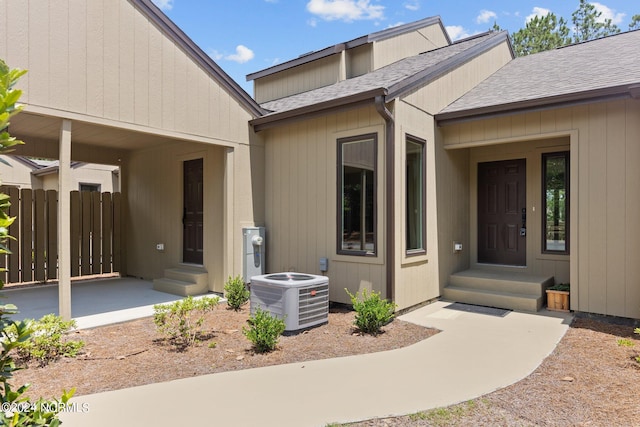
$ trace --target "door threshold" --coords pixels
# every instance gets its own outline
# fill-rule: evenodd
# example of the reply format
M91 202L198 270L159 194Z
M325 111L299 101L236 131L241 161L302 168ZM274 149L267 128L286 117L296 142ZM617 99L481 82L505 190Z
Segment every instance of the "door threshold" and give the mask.
M524 269L528 268L529 267L525 265L523 266L514 265L502 264L482 263L476 263L477 268L478 267L503 268Z

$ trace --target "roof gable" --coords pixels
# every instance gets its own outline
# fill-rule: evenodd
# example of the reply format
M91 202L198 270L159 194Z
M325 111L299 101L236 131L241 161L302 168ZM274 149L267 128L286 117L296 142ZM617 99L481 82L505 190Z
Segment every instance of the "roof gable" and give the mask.
M621 96L630 96L630 88L640 84L640 31L633 31L591 41L567 46L553 50L516 58L459 99L442 110L436 117L439 121L467 118L474 116L518 109L535 108L557 104L590 100L602 97Z
M275 114L329 102L336 102L340 99L346 99L361 94L371 93L377 91L384 91L387 96L387 101L393 98L401 96L423 85L496 45L507 40L506 33L486 33L457 42L449 46L404 59L361 76L339 82L333 85L261 104L261 107Z

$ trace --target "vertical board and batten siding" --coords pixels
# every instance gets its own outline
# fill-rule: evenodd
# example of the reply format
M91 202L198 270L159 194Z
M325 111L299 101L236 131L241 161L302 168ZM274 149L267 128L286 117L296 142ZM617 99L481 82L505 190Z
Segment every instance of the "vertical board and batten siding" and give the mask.
M469 238L469 198L468 153L449 153L444 150L431 117L512 59L509 47L506 42L463 64L402 98L402 102L397 104L396 121L407 131L395 137L401 142L407 133L419 133L414 135L427 140L427 253L428 265L420 267L419 263L403 265L398 269L396 292L402 304L409 306L439 296L452 272L463 270L469 266L468 246ZM398 253L404 254L404 230L399 224L396 233ZM463 243L465 252L454 254L452 248L454 241ZM398 163L398 159L404 159L397 151L396 173L404 169L404 163ZM403 187L396 187L396 194L404 194ZM403 182L404 177L396 176L396 182ZM404 218L403 214L396 212L397 218ZM406 301L402 301L400 295L406 295ZM432 26L433 31L440 26Z
M265 194L267 238L267 272L294 271L316 274L322 274L319 270L319 260L323 257L329 258L330 299L338 302L351 303L343 288L354 292L367 288L385 293L384 234L384 155L384 122L372 106L266 130L265 139L269 141L265 146ZM376 257L368 257L337 255L336 244L337 222L337 138L367 134L373 132L378 134L377 226L378 240L378 253Z
M223 264L224 232L223 224L224 200L225 148L181 142L138 151L132 153L125 168L128 183L127 250L127 273L134 276L150 279L164 276L164 269L182 262L183 161L203 158L204 172L204 249L205 257L203 264L209 275L210 290L222 292L225 277ZM231 219L229 226L234 228L234 236L238 241L233 244L239 260L241 252L241 230L237 224L241 221L251 221L251 207L237 211L237 217ZM240 176L238 194L244 191L245 195L235 198L238 203L251 195L249 173L241 168L238 172L247 178ZM156 251L157 243L164 243L164 251ZM226 274L239 274L239 270Z
M373 70L373 52L371 44L366 44L347 50L346 55L346 68L347 78L351 78L366 74Z
M640 222L636 220L640 201L637 185L640 180L640 147L638 143L640 139L640 101L632 99L588 104L574 107L515 115L448 126L441 129L445 146L452 148L460 144L467 146L527 138L533 140L544 138L545 134L570 135L572 153L571 174L577 193L572 196L571 256L572 310L635 318L640 318L640 265L637 261L637 255L640 251Z
M58 249L58 227L57 218L58 196L57 191L39 189L35 190L4 186L0 190L9 195L12 202L8 214L16 218L9 231L14 238L8 241L8 247L12 254L0 255L0 267L6 267L9 271L0 273L0 276L5 283L18 283L41 282L57 279ZM71 255L71 264L72 276L81 276L116 272L120 271L121 194L117 193L80 192L72 190L71 195L72 204L70 213L72 250Z
M25 104L86 115L89 122L92 116L107 119L118 123L144 126L159 130L175 131L233 142L248 143L247 123L251 116L211 75L196 63L128 0L93 0L89 2L67 0L35 1L2 1L0 3L0 55L11 67L29 69L28 73L20 80L19 87L25 91L21 100Z
M342 57L341 53L337 53L326 57L266 76L254 80L254 88L255 98L257 102L262 103L334 84L340 81L340 73Z
M439 24L434 24L421 29L382 40L374 42L373 52L373 70L378 69L402 59L446 46L449 44L445 34L442 28Z
M438 226L438 216L436 198L436 166L433 116L427 115L424 111L404 102L395 102L396 129L395 160L395 231L395 257L394 298L399 310L436 298L440 295L439 279ZM425 141L425 150L424 181L426 200L424 213L426 221L426 240L423 244L427 254L407 256L406 251L406 157L406 140L408 136L419 138Z
M416 106L432 114L438 113L445 107L463 95L499 69L512 59L508 43L506 41L473 59L431 82L425 87L408 95L404 98L405 102Z

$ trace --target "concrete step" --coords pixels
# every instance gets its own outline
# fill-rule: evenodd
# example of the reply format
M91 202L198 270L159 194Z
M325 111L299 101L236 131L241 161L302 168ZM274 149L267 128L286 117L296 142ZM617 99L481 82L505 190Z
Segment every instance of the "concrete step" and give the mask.
M169 293L182 296L199 295L204 294L208 292L208 274L203 268L193 267L177 267L165 270L165 277L160 279L154 279L153 284L153 288L158 291Z
M541 309L543 304L543 295L536 296L524 294L478 289L467 288L448 285L443 291L442 299L470 304L530 312L535 312Z
M203 268L195 267L185 267L181 266L179 267L165 269L164 273L164 277L170 279L187 282L192 282L197 284L206 288L208 285L208 275L207 271Z
M484 269L474 269L455 273L449 277L448 286L443 289L443 299L465 303L479 305L523 311L534 312L542 308L546 288L554 283L554 276L537 276L524 274L518 271L513 272Z
M468 270L453 274L449 278L449 286L486 291L490 291L499 293L518 294L533 296L539 296L543 295L547 286L553 285L554 281L553 276L535 276L513 273L506 273L482 270Z

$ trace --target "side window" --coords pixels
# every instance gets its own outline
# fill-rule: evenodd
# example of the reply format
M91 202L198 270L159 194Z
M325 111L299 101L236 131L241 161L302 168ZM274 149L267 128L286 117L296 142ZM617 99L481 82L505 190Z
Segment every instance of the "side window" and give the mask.
M425 244L426 238L425 203L426 194L425 191L425 142L416 138L408 136L406 140L406 157L405 161L406 167L405 173L406 181L406 251L408 255L424 253L426 248Z
M546 153L542 155L543 192L542 196L544 208L543 223L543 236L542 249L544 253L569 254L569 152L557 152L555 153Z
M376 190L377 172L376 168L377 158L377 134L371 134L338 140L338 189L337 193L338 221L337 251L342 254L357 255L375 255L377 250L377 239L376 232L377 210Z
M79 187L80 191L87 191L100 192L100 184L94 184L84 183L80 183Z

